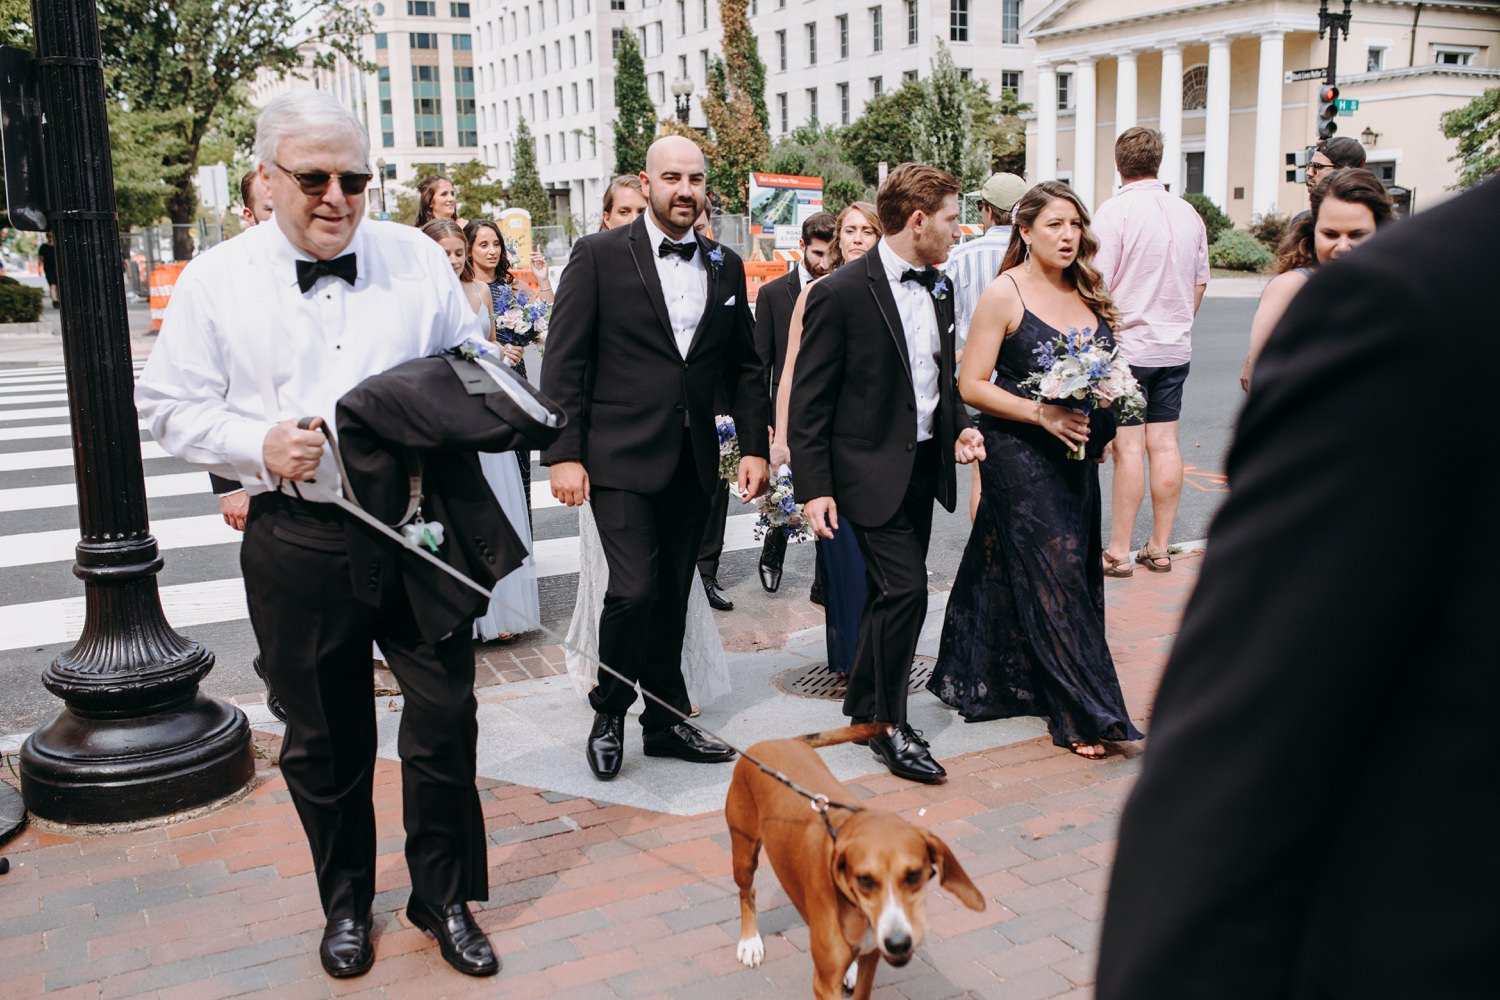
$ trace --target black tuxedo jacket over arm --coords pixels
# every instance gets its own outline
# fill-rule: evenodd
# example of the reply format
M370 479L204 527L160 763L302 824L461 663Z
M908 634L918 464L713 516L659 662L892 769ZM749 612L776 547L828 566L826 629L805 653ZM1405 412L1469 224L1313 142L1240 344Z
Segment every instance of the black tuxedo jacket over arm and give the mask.
M1500 853L1493 840L1500 788L1494 745L1500 716L1500 664L1494 622L1500 602L1500 470L1494 457L1494 385L1460 357L1487 369L1500 346L1496 316L1494 234L1500 219L1500 180L1382 231L1372 242L1321 268L1289 307L1260 358L1229 460L1230 496L1212 526L1202 573L1160 686L1142 774L1125 811L1102 937L1098 989L1100 1000L1202 998L1476 998L1497 996L1496 957L1500 952Z
M874 249L810 287L805 307L802 338L793 378L788 437L795 468L796 499L803 502L819 496L833 496L841 514L865 525L883 524L896 513L911 477L916 450L916 406L906 338L878 250ZM939 403L935 416L934 438L944 452L936 499L950 512L956 503L956 476L952 456L957 434L970 423L959 401L955 380L952 294L935 301L939 334Z
M649 494L665 489L677 464L685 414L689 425L700 483L707 494L718 480L718 445L715 430L715 395L721 385L729 389L742 456L767 456L769 409L764 368L756 352L742 262L732 251L700 237L699 242L709 274L705 311L684 359L676 344L643 218L630 225L583 237L574 247L556 293L542 373L542 390L561 407L569 422L554 444L542 452L542 464L582 461L594 485ZM714 264L707 255L722 250L722 261Z
M768 370L770 397L774 406L786 353L791 317L802 288L800 269L795 268L786 274L762 285L756 301L754 334L757 352L761 362Z

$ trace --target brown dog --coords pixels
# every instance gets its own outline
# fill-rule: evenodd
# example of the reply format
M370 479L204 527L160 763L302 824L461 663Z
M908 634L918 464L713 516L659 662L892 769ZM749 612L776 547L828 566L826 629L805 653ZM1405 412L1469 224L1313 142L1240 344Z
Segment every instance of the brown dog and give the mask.
M742 924L736 955L746 967L759 966L765 952L757 926L754 878L762 845L783 888L809 927L814 970L814 996L820 1000L837 1000L850 962L859 961L854 997L869 998L879 956L898 967L907 964L926 934L925 895L933 876L971 910L984 910L986 902L942 839L887 811L829 808L829 827L806 799L742 757L736 767L724 807L732 842L734 878L739 890ZM812 793L824 795L830 802L855 805L848 791L834 777L814 749L887 734L886 724L872 723L753 745L748 753Z

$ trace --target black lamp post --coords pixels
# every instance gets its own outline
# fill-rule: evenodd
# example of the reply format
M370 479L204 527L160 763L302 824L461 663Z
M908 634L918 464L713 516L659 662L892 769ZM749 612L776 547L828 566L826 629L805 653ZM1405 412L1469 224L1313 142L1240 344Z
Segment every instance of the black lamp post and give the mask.
M383 157L376 160L376 164L379 177L380 191L380 218L383 220L389 218L386 197L386 162Z
M685 124L689 123L691 97L693 86L690 80L680 78L671 83L671 92L674 98L676 115L681 123Z
M148 524L131 363L96 10L92 0L32 0L36 78L43 115L42 159L50 200L46 210L57 239L64 349L81 535L74 572L83 581L86 607L82 636L43 671L46 688L66 702L61 714L26 740L21 752L21 788L27 807L40 818L71 824L114 823L157 817L217 801L243 788L254 774L248 724L239 709L201 694L197 685L213 666L213 653L175 632L164 619L155 578L163 563Z

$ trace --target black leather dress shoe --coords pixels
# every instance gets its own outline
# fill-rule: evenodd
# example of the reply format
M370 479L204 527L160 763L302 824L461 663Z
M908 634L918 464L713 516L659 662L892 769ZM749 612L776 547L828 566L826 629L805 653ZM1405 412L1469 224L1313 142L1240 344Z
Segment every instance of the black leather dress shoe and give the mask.
M266 676L261 656L257 654L252 662L252 667L257 677L261 679L265 687L265 702L268 710L279 720L284 723L288 721L284 708Z
M487 937L474 921L465 902L437 906L425 903L414 896L409 900L406 912L410 922L436 938L443 958L458 971L471 976L489 976L498 973L500 964Z
M813 604L822 607L826 606L824 591L818 580L815 579L810 588L808 601Z
M769 530L763 543L762 551L758 564L759 576L763 589L769 593L777 592L781 581L787 542L786 535L779 530Z
M610 780L617 776L622 765L624 716L597 712L587 743L586 754L590 768L599 780Z
M721 587L715 578L704 578L703 583L710 607L718 611L728 611L733 610L734 606L733 602Z
M868 744L876 757L884 763L893 775L923 783L936 784L946 781L946 771L932 756L928 749L929 744L905 722L894 727L889 736L873 739Z
M374 954L370 937L371 920L368 914L362 919L342 918L329 921L326 925L319 951L320 961L326 973L333 978L349 978L359 976L367 972L373 964Z
M692 762L726 762L735 759L736 751L685 723L680 723L667 729L644 734L644 751L647 756L662 757L673 757Z

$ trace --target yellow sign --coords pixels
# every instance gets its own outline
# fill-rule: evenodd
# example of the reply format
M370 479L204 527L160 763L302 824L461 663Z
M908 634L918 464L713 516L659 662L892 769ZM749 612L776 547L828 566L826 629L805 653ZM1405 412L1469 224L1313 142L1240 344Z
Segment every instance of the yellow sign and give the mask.
M497 223L506 248L507 256L513 269L529 269L532 250L532 225L530 213L526 209L516 208L508 208L498 215Z

